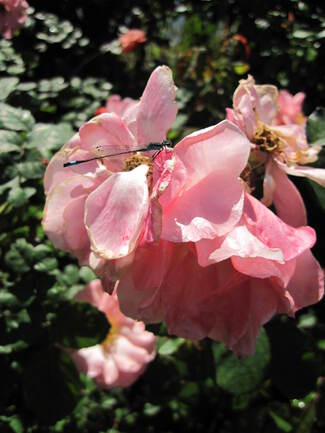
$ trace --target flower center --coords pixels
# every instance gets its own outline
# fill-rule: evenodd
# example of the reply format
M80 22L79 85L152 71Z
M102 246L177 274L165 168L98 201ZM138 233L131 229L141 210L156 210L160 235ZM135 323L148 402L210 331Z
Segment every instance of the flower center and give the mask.
M280 153L283 151L283 145L282 141L279 136L270 129L264 124L263 124L257 128L254 134L254 142L258 145L260 150L265 151L270 153L276 151Z
M149 167L147 175L147 178L152 178L152 173L153 173L152 169L153 163L151 158L143 155L139 153L136 153L131 156L124 161L123 170L124 171L130 171L142 164L144 164L148 166Z
M107 350L109 346L111 346L117 335L118 334L116 324L115 326L110 319L111 327L103 342L101 344L103 350Z

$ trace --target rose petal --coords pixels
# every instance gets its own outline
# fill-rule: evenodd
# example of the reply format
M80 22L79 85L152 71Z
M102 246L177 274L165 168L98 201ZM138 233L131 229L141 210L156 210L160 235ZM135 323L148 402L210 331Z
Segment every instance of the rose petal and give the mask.
M250 147L250 143L241 131L234 125L227 120L217 125L194 133L183 139L175 148L176 164L169 184L166 190L159 200L163 207L163 221L162 238L177 242L198 241L203 238L211 239L226 233L239 221L242 212L243 198L243 187L237 178L246 165Z
M177 110L177 105L175 101L175 97L176 91L172 76L171 70L166 66L161 66L154 70L149 79L140 101L137 117L137 136L139 145L144 146L152 142L161 142L166 136L168 130L172 124L176 116Z
M321 299L324 293L324 273L310 251L311 250L307 250L296 259L296 270L288 285L287 289L293 298L295 303L295 310L297 310L308 305L314 304Z
M298 190L285 173L278 167L276 163L270 160L266 167L266 172L264 182L264 193L263 202L267 201L269 205L273 202L280 220L281 219L286 223L294 227L303 226L307 224L307 220L306 209L302 198Z
M140 165L131 171L118 173L111 176L96 189L87 199L86 204L85 222L89 237L91 241L92 248L96 254L108 260L125 256L132 252L144 227L144 222L147 215L149 203L148 188L146 177L148 167L144 165Z

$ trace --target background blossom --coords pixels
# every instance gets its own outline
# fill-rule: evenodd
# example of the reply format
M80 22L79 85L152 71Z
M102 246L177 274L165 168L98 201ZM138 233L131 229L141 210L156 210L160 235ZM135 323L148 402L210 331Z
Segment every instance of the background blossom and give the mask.
M88 302L95 306L101 311L106 314L107 318L111 325L111 328L106 338L100 345L84 348L74 352L71 355L77 366L80 370L90 376L99 386L110 388L119 386L124 387L129 386L136 381L143 372L148 364L153 360L156 354L156 339L153 334L145 330L145 325L141 322L137 322L123 315L120 311L116 293L109 295L103 291L100 280L94 280L89 284L77 295L76 300Z
M5 38L8 39L12 38L14 31L18 29L25 23L27 16L27 10L29 6L26 0L0 0L0 31Z

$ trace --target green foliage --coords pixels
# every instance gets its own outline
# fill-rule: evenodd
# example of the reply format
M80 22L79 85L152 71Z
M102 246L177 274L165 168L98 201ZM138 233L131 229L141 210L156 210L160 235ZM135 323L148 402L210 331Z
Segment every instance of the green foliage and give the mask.
M216 383L223 389L235 395L241 395L252 391L261 383L264 376L265 370L269 363L270 359L270 351L268 339L264 330L262 330L257 341L256 350L254 355L243 359L239 359L233 354L229 353L221 343L217 345L214 343L214 355L217 368Z

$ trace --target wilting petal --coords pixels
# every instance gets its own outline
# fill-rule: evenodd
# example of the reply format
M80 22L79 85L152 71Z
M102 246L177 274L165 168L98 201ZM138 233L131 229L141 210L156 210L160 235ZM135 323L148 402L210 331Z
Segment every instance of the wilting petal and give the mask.
M266 84L268 85L256 85L255 87L257 91L259 97L256 101L257 114L259 121L263 122L267 124L271 124L278 111L277 103L278 93L276 86Z
M280 249L276 248L269 248L257 238L251 234L245 226L241 225L234 228L228 235L210 240L202 240L196 243L196 248L198 256L198 261L201 266L207 266L211 264L216 263L229 258L233 256L245 258L256 258L258 257L267 259L272 261L274 260L283 264L283 255Z
M242 132L234 125L226 120L217 125L194 133L184 138L175 148L176 164L169 185L160 199L163 209L163 221L162 238L177 242L198 241L205 238L209 239L225 234L239 221L242 212L243 198L243 188L238 179L239 175L246 165L250 148L250 144Z
M307 224L307 218L305 205L299 191L284 172L278 167L276 163L271 160L266 164L266 171L264 181L264 196L262 201L269 206L273 202L280 220L281 219L286 223L294 227L299 227Z
M171 70L166 66L162 66L155 69L151 75L141 98L137 115L137 132L138 144L141 146L146 145L152 142L160 142L166 138L167 131L171 126L176 116L177 108L175 97L176 89L173 80Z
M92 248L96 254L108 260L121 257L128 255L135 247L138 239L144 227L144 222L147 215L149 202L148 191L148 187L146 177L148 166L141 165L129 172L123 172L112 175L95 190L88 198L86 202L86 209L85 222L91 242Z
M321 299L324 293L324 274L318 263L313 256L309 249L296 258L296 270L287 288L294 300L295 306L295 310L297 310L308 305L314 304Z
M304 166L300 166L296 165L288 166L284 164L279 164L279 165L286 173L290 175L309 178L310 179L324 187L325 187L325 169L316 168Z
M296 260L294 259L287 261L284 263L280 263L273 260L267 259L260 257L253 258L247 257L232 257L231 260L233 265L236 270L251 277L263 279L272 277L276 279L277 283L282 287L286 287L295 271L296 264Z
M224 341L229 349L233 350L237 354L243 356L254 353L255 349L256 340L261 326L272 318L272 316L285 310L288 303L285 296L281 296L268 280L264 280L245 277L241 279L240 274L235 273L233 277L229 282L227 289L212 295L206 302L210 303L211 309L215 308L216 316L214 328L209 332L209 337L217 340Z
M250 195L246 194L244 213L243 213L245 224L249 231L258 238L270 248L279 248L282 252L285 261L288 261L298 256L306 250L310 248L314 245L316 238L314 230L310 227L306 227L294 228L286 224L271 211L267 208L259 201Z

